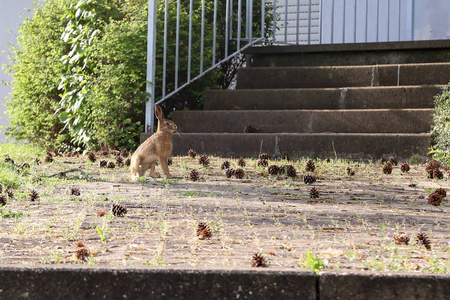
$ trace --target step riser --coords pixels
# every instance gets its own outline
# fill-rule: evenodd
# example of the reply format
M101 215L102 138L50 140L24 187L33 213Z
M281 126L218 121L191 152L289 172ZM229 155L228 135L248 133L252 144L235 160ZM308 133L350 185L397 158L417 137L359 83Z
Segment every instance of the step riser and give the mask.
M398 87L376 88L351 88L329 89L298 89L292 90L288 89L240 90L210 90L206 91L206 97L204 107L205 110L230 110L236 107L246 110L321 109L377 109L430 108L434 107L434 101L433 97L440 92L440 88L435 86L427 87Z
M333 157L356 159L378 159L384 155L407 159L416 154L424 155L428 152L430 145L430 134L394 134L390 135L376 134L355 135L341 134L319 134L313 135L289 134L191 134L177 134L173 136L173 155L187 155L189 149L194 149L197 153L227 157L256 157L261 153L266 152L272 155L278 155L286 151L293 157Z
M247 124L257 129L257 133L320 133L324 132L359 133L418 133L429 132L433 109L421 109L419 110L337 110L289 111L176 111L173 115L173 120L182 132L196 132L207 133L216 132L243 133Z
M377 86L431 85L440 84L448 84L450 77L450 63L445 63L441 64L395 65L368 66L356 67L289 67L267 68L243 68L239 69L237 87L239 89L265 89L288 88L327 88L350 87Z
M373 52L368 55L367 52L363 53L357 52L347 52L336 55L336 53L289 53L288 55L272 54L253 54L251 67L275 67L298 66L331 66L354 65L399 64L421 63L440 62L446 62L450 61L450 52L447 48L432 52L433 56L428 53L424 54L421 50L399 51L383 51Z
M450 40L436 40L434 41L413 41L397 42L342 44L284 46L254 47L246 49L244 53L252 55L252 67L258 67L291 66L322 66L345 65L365 65L388 64L424 63L437 62L450 62Z

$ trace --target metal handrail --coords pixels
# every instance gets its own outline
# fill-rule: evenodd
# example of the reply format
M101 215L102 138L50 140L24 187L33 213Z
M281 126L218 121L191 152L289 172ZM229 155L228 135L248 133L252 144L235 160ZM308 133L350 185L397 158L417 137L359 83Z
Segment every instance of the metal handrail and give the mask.
M167 61L167 42L168 0L164 0L165 9L164 22L164 31L162 87L162 96L158 101L155 96L155 88L156 50L156 24L157 0L150 0L148 8L149 14L148 30L147 77L146 91L150 95L146 107L146 116L145 120L146 128L146 132L153 132L154 116L154 106L161 103L210 71L216 68L223 63L233 58L247 48L264 40L264 30L265 0L261 0L262 14L260 27L261 29L261 36L253 36L252 30L253 18L253 0L237 0L238 12L233 11L233 0L226 0L226 13L225 58L218 61L216 57L217 20L218 0L214 0L213 36L212 57L211 66L205 69L204 62L204 53L207 49L204 48L205 20L205 0L201 0L201 6L200 59L200 72L191 79L192 49L192 38L193 0L190 0L189 14L188 53L187 61L188 65L188 72L186 82L180 84L178 75L179 61L180 7L181 5L180 0L177 0L176 44L175 55L175 67L174 90L170 92L166 91ZM236 38L237 44L237 50L230 54L228 52L228 40L232 40L233 32L231 18L233 13L237 14L237 34ZM246 11L245 20L242 20L242 1L246 1ZM240 32L243 24L245 24L245 33Z
M149 0L149 8L147 70L147 91L150 96L146 106L146 132L152 132L154 121L154 106L161 103L210 71L239 54L245 49L264 40L265 24L265 4L273 6L272 25L272 36L271 43L284 45L345 43L414 40L414 1L396 0L399 5L391 5L391 0L265 0L261 0L261 18L260 22L261 36L253 36L252 27L253 21L253 0L226 0L225 33L225 58L216 62L217 14L218 0L214 0L213 35L213 44L212 49L205 49L204 45L205 15L205 0L201 0L200 65L200 72L191 77L192 55L192 38L195 34L192 29L193 7L193 0L189 0L189 9L188 72L186 81L180 83L178 76L179 58L180 0L170 0L177 2L177 8L174 91L166 91L167 40L168 0L160 0L165 2L162 88L160 100L155 98L156 36L156 22L157 0ZM212 59L211 66L205 69L204 55L205 51L212 51ZM235 40L237 45L236 51L228 53L228 40ZM233 32L233 16L237 21L237 32ZM246 15L242 15L243 1L245 1ZM245 24L245 33L240 32L243 24ZM237 11L234 10L237 2Z

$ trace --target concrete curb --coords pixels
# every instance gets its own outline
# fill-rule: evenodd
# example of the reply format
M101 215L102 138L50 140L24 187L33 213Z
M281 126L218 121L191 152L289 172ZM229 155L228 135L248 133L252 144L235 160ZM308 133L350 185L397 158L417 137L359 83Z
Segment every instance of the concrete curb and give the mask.
M143 268L127 269L68 267L46 267L4 267L0 269L0 299L95 299L222 299L316 299L316 278L314 272L272 271L255 269L249 270L200 270Z
M0 299L7 299L315 299L412 299L447 299L450 292L450 276L442 275L408 274L339 273L323 273L317 276L311 271L252 269L231 270L227 269L213 270L178 269L172 268L104 268L77 266L55 266L17 267L4 266L0 268Z

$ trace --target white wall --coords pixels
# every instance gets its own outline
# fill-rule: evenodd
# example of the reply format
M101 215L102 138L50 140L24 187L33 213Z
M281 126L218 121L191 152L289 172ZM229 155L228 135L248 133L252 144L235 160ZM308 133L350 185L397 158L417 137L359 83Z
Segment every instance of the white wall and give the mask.
M422 40L450 39L450 0L321 0L320 24L322 35L322 43L343 43ZM286 0L278 0L279 4L283 5ZM301 0L302 4L310 1Z
M450 39L450 0L415 0L414 15L414 40L419 40Z
M20 14L30 16L33 14L26 9L33 9L32 0L0 0L0 66L9 63L8 56L4 51L9 52L8 41L16 45L17 28L21 21ZM6 98L11 91L10 87L3 84L0 84L0 107L0 125L5 125L9 124L6 113L4 113L6 109L4 105ZM11 82L11 77L5 74L2 67L1 69L0 74L0 81ZM4 142L5 135L3 133L3 129L0 132L0 142Z

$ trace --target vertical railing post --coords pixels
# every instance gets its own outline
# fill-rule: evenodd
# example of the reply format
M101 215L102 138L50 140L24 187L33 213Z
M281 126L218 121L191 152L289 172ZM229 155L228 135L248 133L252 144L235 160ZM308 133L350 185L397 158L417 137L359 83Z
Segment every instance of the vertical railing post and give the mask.
M156 53L156 38L157 0L153 1L149 1L148 8L148 20L147 59L146 89L146 91L149 95L146 103L145 124L145 133L153 132L154 122L154 114L155 92L155 75Z

